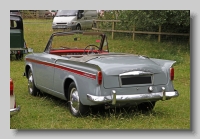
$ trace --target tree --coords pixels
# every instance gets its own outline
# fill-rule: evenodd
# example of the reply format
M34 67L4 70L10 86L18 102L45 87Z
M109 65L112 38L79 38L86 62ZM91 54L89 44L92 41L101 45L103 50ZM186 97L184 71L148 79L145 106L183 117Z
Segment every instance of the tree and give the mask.
M183 30L187 30L187 33L190 27L190 11L188 10L119 10L115 11L111 11L110 13L105 14L104 20L105 19L117 19L122 21L120 25L119 24L120 29L123 29L132 30L133 25L136 25L136 27L143 27L143 28L147 27L149 28L161 25L162 26L170 26L167 28L179 29L179 27Z

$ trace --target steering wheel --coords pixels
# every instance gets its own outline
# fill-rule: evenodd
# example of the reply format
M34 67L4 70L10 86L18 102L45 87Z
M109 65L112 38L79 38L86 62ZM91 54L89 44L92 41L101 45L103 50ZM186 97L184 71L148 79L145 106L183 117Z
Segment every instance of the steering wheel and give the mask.
M86 54L86 53L86 52L85 52L88 47L91 47L89 51L88 50L87 54L91 53L90 52L90 50L92 55L93 51L94 50L96 50L92 48L96 47L96 49L97 47L99 51L99 47L93 44L89 44L91 45L86 46L84 50L84 54ZM93 47L91 46L95 46Z

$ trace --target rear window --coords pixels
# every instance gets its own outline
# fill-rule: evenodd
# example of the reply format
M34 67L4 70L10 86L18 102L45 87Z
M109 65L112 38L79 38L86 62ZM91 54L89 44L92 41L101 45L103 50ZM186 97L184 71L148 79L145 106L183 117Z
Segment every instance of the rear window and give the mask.
M23 22L21 17L19 16L18 16L14 15L16 16L12 15L10 17L10 29L23 29Z

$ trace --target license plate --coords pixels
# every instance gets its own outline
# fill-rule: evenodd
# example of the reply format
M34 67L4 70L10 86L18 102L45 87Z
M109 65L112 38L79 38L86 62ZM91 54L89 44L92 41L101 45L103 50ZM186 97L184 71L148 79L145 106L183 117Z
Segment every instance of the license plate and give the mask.
M65 28L65 26L58 26L58 28Z

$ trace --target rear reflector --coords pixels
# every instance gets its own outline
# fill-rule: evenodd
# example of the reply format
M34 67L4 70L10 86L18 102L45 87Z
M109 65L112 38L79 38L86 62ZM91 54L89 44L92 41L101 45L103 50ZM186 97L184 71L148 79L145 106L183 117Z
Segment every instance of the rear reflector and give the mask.
M13 91L14 87L13 81L14 80L10 79L10 95L13 95Z
M98 84L101 85L102 81L102 72L100 70L97 74L97 76Z
M170 69L170 79L173 80L174 80L174 68L172 66Z

